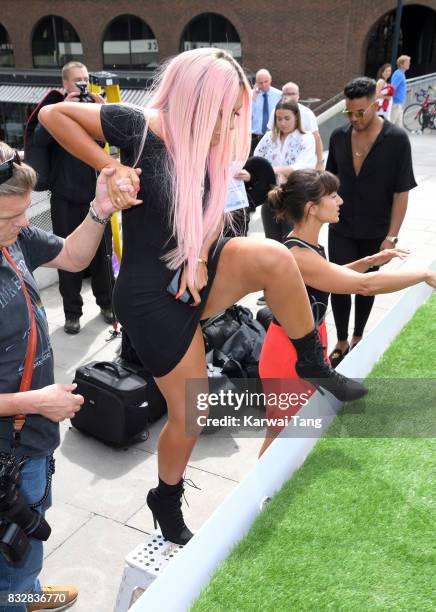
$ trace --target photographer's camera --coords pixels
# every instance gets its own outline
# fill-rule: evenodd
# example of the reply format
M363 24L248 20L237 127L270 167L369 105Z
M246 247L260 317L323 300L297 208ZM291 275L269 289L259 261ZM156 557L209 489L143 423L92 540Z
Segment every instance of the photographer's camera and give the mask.
M18 462L16 458L10 455L5 455L0 458L0 551L8 562L14 562L21 561L28 553L30 546L29 538L32 537L39 540L46 541L50 535L51 529L48 523L40 513L28 505L19 490L21 479L20 468L24 462Z
M88 82L86 81L76 81L75 84L78 88L80 92L78 96L79 100L79 102L86 103L94 103L94 100L90 94L88 90Z

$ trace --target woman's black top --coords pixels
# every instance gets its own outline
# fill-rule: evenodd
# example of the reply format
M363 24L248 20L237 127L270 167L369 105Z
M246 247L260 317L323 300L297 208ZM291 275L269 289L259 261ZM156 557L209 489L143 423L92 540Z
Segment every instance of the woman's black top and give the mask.
M171 372L187 351L197 327L214 278L220 253L226 241L222 240L210 248L208 260L208 284L200 293L202 300L199 306L193 307L176 299L165 290L176 272L168 268L161 257L175 247L176 243L170 228L170 186L167 170L167 152L164 142L149 129L141 155L136 165L142 170L140 181L141 187L138 197L144 203L122 212L123 255L121 265L114 291L114 307L118 319L125 328L133 346L144 366L154 377L161 377ZM101 124L105 138L110 144L120 148L121 163L128 166L134 166L146 125L145 117L141 109L115 104L108 104L101 107Z
M309 298L314 320L317 326L324 320L328 305L329 293L311 287L306 284L306 288ZM310 249L326 259L324 247L313 245L299 238L292 237L284 241L284 245L290 249L295 246Z

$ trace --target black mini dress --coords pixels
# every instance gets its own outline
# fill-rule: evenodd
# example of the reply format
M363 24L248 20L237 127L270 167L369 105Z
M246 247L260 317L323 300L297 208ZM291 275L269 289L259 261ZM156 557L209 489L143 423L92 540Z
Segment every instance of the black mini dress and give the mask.
M223 238L210 248L208 259L208 284L200 291L201 305L193 307L175 299L166 289L176 271L169 269L161 257L176 246L170 227L170 187L166 171L167 151L164 142L149 129L137 167L141 168L139 199L143 199L143 204L122 212L123 255L121 265L113 296L115 312L119 321L126 330L134 348L145 368L156 378L170 373L180 361L189 347L197 327L215 276L220 253L227 240ZM101 124L105 138L110 144L120 148L121 163L128 166L134 166L146 124L142 110L118 104L109 104L101 106Z

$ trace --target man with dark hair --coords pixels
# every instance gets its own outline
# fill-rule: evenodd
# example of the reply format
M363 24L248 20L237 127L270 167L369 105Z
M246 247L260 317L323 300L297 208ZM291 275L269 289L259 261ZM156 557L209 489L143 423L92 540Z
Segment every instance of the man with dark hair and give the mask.
M339 222L329 227L329 255L332 262L343 265L385 249L394 248L398 241L398 236L407 208L409 190L416 186L412 165L410 142L405 131L377 115L376 92L376 81L365 76L350 81L344 89L345 101L344 114L351 124L335 129L330 139L329 152L326 169L339 177L341 184L338 192L344 201L341 209ZM374 296L355 295L355 323L352 340L348 343L348 328L351 305L351 295L331 295L338 342L329 358L334 368L361 339L374 302Z
M88 213L89 203L95 191L96 179L95 171L63 149L39 123L34 133L35 145L48 151L50 162L50 171L49 186L51 193L51 217L53 230L58 236L66 237L78 227ZM105 250L112 251L110 226L108 226L103 240L89 267L92 291L106 323L112 323L111 294L111 280ZM83 313L83 300L81 294L82 280L86 271L75 273L59 270L59 290L62 297L65 316L64 331L69 334L77 334L80 330L80 318ZM64 102L81 102L80 90L76 83L89 83L89 75L86 66L79 62L71 61L62 68L62 80L65 93ZM99 94L91 93L91 97L95 103L104 104L104 100Z

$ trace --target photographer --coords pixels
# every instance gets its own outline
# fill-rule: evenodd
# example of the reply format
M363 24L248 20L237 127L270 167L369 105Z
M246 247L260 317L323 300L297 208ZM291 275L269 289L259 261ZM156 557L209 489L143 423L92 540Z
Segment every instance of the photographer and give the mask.
M96 180L95 170L65 151L52 137L42 125L38 125L34 134L34 143L36 147L45 149L50 161L49 186L51 193L51 215L53 232L59 236L66 237L81 223L88 213L89 202L94 196ZM62 297L65 316L64 331L69 334L76 334L80 332L80 319L82 315L83 301L81 295L81 289L84 272L74 273L59 271L59 290ZM111 294L111 282L109 276L103 241L89 267L92 290L105 322L112 323ZM72 61L66 64L62 70L63 86L66 92L64 101L82 103L93 102L104 105L104 99L99 94L86 92L90 77L86 66L79 62ZM105 237L107 248L111 253L111 235L110 226L108 224Z
M67 585L41 589L38 579L43 559L42 540L47 539L50 529L41 516L50 504L50 484L53 471L52 453L59 444L59 422L72 417L80 408L84 398L73 394L76 385L54 384L53 358L46 317L32 272L41 265L76 273L89 265L101 241L105 227L114 208L108 198L107 177L114 173L114 168L104 168L97 181L94 200L84 221L65 239L30 226L26 215L37 176L31 166L21 163L18 153L0 141L0 443L0 612L21 612L45 609L56 609L77 599L77 590ZM123 195L117 199L120 208L140 203L132 196L135 192L130 179L120 179L117 183ZM61 601L49 595L57 592L64 593ZM37 600L43 593L48 599L45 604ZM4 599L16 593L18 599Z

